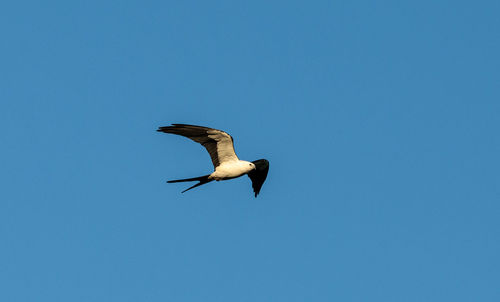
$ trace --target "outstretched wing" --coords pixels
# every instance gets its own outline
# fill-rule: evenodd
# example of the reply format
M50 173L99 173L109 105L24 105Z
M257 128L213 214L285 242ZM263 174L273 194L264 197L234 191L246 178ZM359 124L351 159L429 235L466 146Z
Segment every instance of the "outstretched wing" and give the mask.
M248 173L248 175L252 182L252 185L256 198L259 193L263 184L266 179L268 173L269 167L269 161L265 159L260 159L252 162L256 165L256 169Z
M229 134L223 131L211 128L199 126L182 124L172 124L172 126L159 127L157 131L179 135L186 137L204 146L210 155L214 168L225 162L230 161L238 160L234 150L233 139Z

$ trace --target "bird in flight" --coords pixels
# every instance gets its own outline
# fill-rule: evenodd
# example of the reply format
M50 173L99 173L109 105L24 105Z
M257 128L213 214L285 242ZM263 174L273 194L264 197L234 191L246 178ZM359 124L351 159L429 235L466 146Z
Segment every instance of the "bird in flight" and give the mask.
M192 178L166 181L169 183L200 181L182 192L182 193L199 186L210 182L214 180L218 181L232 179L247 174L251 180L254 193L256 198L259 193L268 173L269 167L269 162L265 159L261 159L251 162L241 160L237 157L234 149L233 138L227 133L223 131L211 128L199 126L183 124L172 124L172 126L159 127L158 132L162 132L184 136L204 146L210 155L214 168L214 172L207 175Z

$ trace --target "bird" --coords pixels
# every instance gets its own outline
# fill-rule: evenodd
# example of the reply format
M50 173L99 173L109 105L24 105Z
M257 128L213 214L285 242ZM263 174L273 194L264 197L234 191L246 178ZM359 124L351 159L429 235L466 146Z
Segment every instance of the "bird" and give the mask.
M248 175L252 183L252 187L256 198L257 197L267 176L269 168L269 161L266 159L261 159L250 162L238 159L234 149L234 141L233 137L224 131L208 127L185 124L172 124L168 126L159 127L156 131L165 133L178 135L186 137L202 145L208 152L211 158L214 168L214 172L203 176L184 179L170 180L166 182L169 183L198 181L198 183L181 192L183 193L194 188L210 182L214 180L219 181L233 179L244 175Z

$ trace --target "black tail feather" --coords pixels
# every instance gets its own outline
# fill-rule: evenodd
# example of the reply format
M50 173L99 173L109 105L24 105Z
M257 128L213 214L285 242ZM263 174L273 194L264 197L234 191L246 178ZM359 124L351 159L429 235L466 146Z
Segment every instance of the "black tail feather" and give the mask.
M183 193L194 188L210 182L214 179L212 179L207 178L211 175L206 175L204 176L198 177L185 179L173 180L167 181L167 183L187 182L192 181L198 181L200 182L196 184L181 192L182 193Z

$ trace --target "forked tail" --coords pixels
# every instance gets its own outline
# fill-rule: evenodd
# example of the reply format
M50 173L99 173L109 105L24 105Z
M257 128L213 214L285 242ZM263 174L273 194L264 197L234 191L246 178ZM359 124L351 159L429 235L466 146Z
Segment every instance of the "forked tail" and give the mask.
M167 181L167 183L187 182L194 181L198 181L200 182L196 184L181 192L182 193L204 184L211 182L214 179L209 179L210 174L208 175L198 177L185 179L173 180Z

